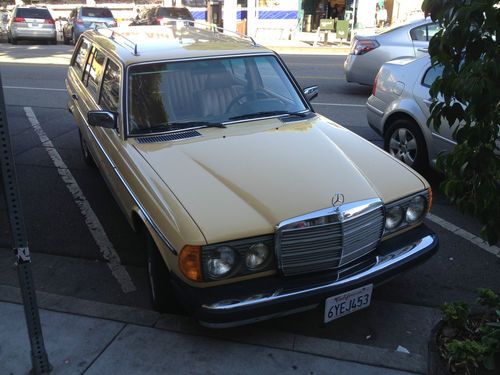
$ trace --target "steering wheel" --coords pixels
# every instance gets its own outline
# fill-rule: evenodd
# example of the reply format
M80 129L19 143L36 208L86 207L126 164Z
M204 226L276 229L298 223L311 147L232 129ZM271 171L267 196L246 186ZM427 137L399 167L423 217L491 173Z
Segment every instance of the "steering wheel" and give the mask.
M234 106L238 104L240 106L250 101L255 101L261 99L273 98L272 97L272 96L262 89L255 89L255 90L247 92L245 92L239 95L232 99L228 106L226 110L226 113L231 113Z

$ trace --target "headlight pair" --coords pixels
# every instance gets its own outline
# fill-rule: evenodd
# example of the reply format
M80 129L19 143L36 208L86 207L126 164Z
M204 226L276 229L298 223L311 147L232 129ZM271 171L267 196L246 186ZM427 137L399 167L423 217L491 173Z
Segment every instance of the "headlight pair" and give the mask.
M430 208L431 196L431 192L430 189L425 191L397 201L386 206L385 215L385 227L384 234L386 235L419 222L423 219Z
M270 267L273 251L273 236L261 237L236 241L215 245L211 245L202 247L202 268L205 279L212 280L217 280L235 276L239 276L265 270Z

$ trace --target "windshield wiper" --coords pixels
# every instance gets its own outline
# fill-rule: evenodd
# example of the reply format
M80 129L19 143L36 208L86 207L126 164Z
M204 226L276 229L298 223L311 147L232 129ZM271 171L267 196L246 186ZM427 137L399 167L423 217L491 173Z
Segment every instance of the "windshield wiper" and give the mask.
M174 128L181 129L189 127L196 127L201 126L199 127L214 128L226 128L225 124L215 122L201 121L189 121L187 122L176 122L168 123L169 126Z
M285 115L292 116L305 117L307 116L309 112L291 112L285 111L279 110L281 111L265 111L259 112L240 115L228 118L230 119L228 120L233 120L248 119L266 116L270 116Z
M181 131L184 129L194 127L207 127L225 128L226 126L221 123L215 123L204 121L192 121L190 122L170 122L160 123L154 126L149 127L140 129L141 132L148 133L153 133L167 131Z

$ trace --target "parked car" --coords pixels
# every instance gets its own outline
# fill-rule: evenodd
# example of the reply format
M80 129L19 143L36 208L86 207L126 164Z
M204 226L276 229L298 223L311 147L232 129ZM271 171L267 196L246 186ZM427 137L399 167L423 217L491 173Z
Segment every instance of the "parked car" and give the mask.
M376 35L366 36L356 35L352 40L349 54L344 63L344 68L347 82L353 82L365 85L372 85L376 75L383 63L396 58L403 57L417 57L425 55L430 39L439 29L438 23L434 23L429 19L424 19L397 27Z
M97 165L132 227L144 235L144 247L136 250L146 252L152 303L156 309L163 310L176 299L203 324L210 327L229 327L321 307L327 322L368 306L374 286L425 260L438 250L438 238L422 221L431 206L431 188L424 178L374 145L314 111L308 101L317 94L317 87L300 88L279 56L248 38L237 38L198 27L135 26L127 28L98 29L85 32L75 48L67 74L68 105L79 129L83 158L90 165Z
M427 125L427 120L430 115L429 107L431 103L431 98L429 92L430 87L434 81L442 72L442 66L431 67L430 57L427 55L417 59L407 58L393 60L384 64L377 75L372 94L366 103L368 124L377 132L383 136L385 150L412 168L422 171L429 165L435 167L437 158L440 154L451 152L456 143L453 139L452 134L458 124L450 127L444 117L438 130Z
M192 15L188 9L184 7L170 7L154 6L156 7L146 8L142 9L138 14L136 18L132 23L131 26L144 25L154 25L173 24L172 20L176 20L195 21Z
M92 28L101 27L114 27L118 25L110 9L103 7L91 7L83 6L72 10L70 14L67 22L62 28L64 44L75 44L80 35L85 31Z
M46 7L36 6L16 6L12 12L11 17L7 25L7 33L8 43L17 44L19 40L42 40L55 45L57 41L55 23L49 11Z

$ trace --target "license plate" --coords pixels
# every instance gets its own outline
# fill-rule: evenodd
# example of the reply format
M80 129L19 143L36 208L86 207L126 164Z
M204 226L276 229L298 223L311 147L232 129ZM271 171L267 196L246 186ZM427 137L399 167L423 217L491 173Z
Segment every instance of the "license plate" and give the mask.
M325 304L324 322L326 323L338 318L349 314L369 306L371 301L371 296L373 288L373 283L344 293L339 295L327 298Z

